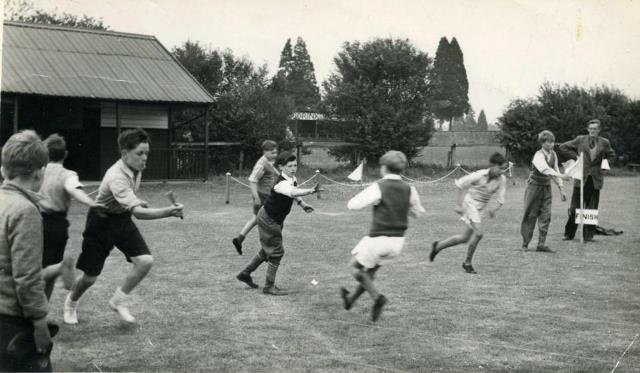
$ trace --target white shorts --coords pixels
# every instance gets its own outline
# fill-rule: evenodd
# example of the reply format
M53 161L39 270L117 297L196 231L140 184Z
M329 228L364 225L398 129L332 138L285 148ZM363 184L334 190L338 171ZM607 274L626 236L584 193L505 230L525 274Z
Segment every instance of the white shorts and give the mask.
M379 236L375 237L365 236L359 242L351 252L351 253L361 265L367 268L372 268L385 263L399 255L404 245L405 237L401 237Z
M475 224L481 224L481 215L482 209L486 204L479 206L478 207L479 203L471 199L465 197L462 203L462 211L463 209L461 220L466 224L470 226L472 221Z

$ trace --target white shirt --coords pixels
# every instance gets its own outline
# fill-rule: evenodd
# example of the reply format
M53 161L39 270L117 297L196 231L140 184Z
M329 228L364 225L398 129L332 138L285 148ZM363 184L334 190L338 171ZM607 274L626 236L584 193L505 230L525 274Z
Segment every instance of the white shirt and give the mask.
M464 200L471 203L480 210L489 202L493 194L497 194L496 200L500 205L504 204L504 199L506 191L506 177L503 175L497 178L489 179L489 169L482 169L460 178L455 181L455 185L460 189L468 189L467 193Z
M294 183L295 181L297 184L297 180L295 176L290 177L283 173L280 174L285 180L279 181L274 187L274 191L280 194L293 198L292 194L295 188Z
M347 208L350 210L357 210L362 209L368 206L379 204L382 197L380 188L378 183L373 183L348 201ZM411 186L410 203L409 215L413 217L420 217L425 211L422 205L417 191L414 186ZM401 180L400 175L392 174L387 174L382 179Z
M559 170L558 164L558 160L557 155L553 158L555 159L554 163L553 168L549 167L547 160L551 155L551 153L542 148L534 154L532 162L533 166L541 173L552 177L559 187L562 187L563 183L561 178L559 177L561 174Z

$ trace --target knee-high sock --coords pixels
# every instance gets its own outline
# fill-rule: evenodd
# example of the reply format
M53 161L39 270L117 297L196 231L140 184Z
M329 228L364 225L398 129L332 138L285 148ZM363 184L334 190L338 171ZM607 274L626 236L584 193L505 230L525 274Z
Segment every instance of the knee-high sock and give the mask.
M241 273L249 275L250 274L258 268L265 260L265 258L261 250L258 254L256 254L249 264Z
M275 264L270 261L267 268L265 284L265 288L269 288L274 286L277 272L279 266Z

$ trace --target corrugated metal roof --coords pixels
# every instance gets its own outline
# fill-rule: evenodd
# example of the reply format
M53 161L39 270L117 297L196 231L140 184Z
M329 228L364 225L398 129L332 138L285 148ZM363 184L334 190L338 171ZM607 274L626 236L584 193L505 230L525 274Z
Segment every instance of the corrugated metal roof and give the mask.
M2 91L14 93L140 101L195 103L211 103L214 99L161 44L156 38L152 36L10 22L4 22L2 58Z

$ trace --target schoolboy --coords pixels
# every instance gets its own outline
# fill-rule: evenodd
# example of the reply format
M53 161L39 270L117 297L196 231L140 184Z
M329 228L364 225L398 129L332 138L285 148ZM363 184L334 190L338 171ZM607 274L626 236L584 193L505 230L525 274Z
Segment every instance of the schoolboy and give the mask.
M408 226L408 216L419 217L424 211L419 196L415 188L402 181L400 174L407 166L407 158L402 152L393 150L385 153L380 159L380 174L382 179L374 183L358 194L349 201L347 207L351 210L359 210L373 205L373 219L370 230L369 235L363 237L351 252L353 256L350 263L353 270L353 275L359 284L352 296L346 288L341 288L341 295L345 309L349 310L357 299L367 290L374 302L372 310L372 321L377 321L387 300L385 296L379 293L373 284L375 274L381 265L399 255L404 245L405 239L404 234Z
M263 262L268 262L265 284L263 290L264 294L280 296L289 294L286 290L278 288L275 284L276 274L284 253L282 232L284 221L290 212L294 199L305 212L310 213L314 211L313 207L304 202L300 197L318 192L319 187L317 183L313 189L306 189L298 188L296 179L297 165L296 156L288 152L282 152L276 159L274 165L281 173L264 204L258 212L257 217L261 249L248 265L235 277L240 281L248 285L252 288L259 288L253 281L251 275Z
M506 190L506 178L503 174L508 170L505 157L499 153L494 153L489 159L490 167L472 173L456 180L455 184L458 189L456 212L462 215L461 219L466 225L464 230L461 234L452 236L440 241L434 241L428 260L433 261L439 252L449 247L469 242L466 258L462 265L465 272L472 274L477 274L472 265L472 259L477 246L483 235L481 228L481 214L488 205L492 196L496 194L496 206L488 210L489 217L493 218L496 212L504 203L504 198Z
M83 235L82 250L75 267L84 272L75 282L64 303L64 322L68 324L77 324L77 307L80 297L95 283L103 268L106 259L115 245L126 256L127 260L133 263L133 267L113 296L109 301L110 308L118 313L122 320L129 323L135 322L135 318L130 314L129 305L130 292L145 278L152 266L153 258L145 241L131 218L132 215L139 219L151 220L172 217L182 217L183 205L178 203L167 207L157 208L148 207L137 195L141 179L141 174L145 167L149 151L150 141L148 134L141 128L124 130L118 137L121 158L107 170L99 187L96 203L104 206L104 214L94 209L89 210Z

